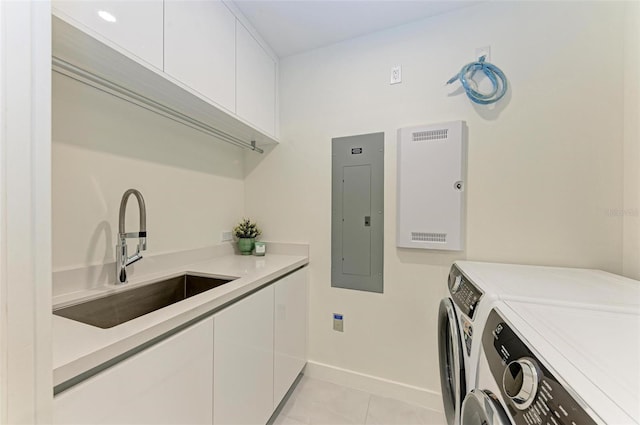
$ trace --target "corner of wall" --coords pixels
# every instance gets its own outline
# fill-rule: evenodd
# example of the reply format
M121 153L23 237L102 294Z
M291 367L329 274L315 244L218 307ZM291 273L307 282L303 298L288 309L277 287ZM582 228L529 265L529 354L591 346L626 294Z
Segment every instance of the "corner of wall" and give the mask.
M623 159L624 177L623 230L623 275L640 280L640 122L638 118L640 114L640 84L637 77L640 73L640 3L634 2L628 2L626 11L624 73L624 136Z

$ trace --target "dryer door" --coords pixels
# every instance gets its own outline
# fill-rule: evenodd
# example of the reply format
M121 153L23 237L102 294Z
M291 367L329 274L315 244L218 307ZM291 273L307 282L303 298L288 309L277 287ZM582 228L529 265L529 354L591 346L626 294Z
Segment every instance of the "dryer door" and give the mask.
M461 425L510 425L511 422L496 396L488 390L473 389L464 399L462 406L461 421Z
M460 422L460 412L462 400L466 392L465 372L462 342L457 321L454 304L450 298L443 298L439 306L438 331L439 359L443 402L448 425L458 425Z

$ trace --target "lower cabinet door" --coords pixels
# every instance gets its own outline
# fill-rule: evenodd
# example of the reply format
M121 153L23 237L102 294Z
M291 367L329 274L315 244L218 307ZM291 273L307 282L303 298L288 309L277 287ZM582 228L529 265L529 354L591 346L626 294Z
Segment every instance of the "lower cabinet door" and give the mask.
M53 423L61 424L211 424L213 408L212 403L213 398L211 382L213 375L213 318L208 318L133 356L61 393L54 398L53 413Z
M273 412L273 397L274 287L272 285L258 291L215 314L214 319L215 328L214 335L214 421L214 425L255 424L265 424Z
M307 268L303 268L281 279L275 283L274 358L274 409L280 403L306 363L307 331Z

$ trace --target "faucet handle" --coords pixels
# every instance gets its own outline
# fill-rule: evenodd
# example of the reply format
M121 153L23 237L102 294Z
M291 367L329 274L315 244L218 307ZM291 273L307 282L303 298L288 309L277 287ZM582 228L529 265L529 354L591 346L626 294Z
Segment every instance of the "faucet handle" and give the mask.
M127 259L126 264L126 266L128 266L142 259L143 257L138 251L137 253Z
M124 233L120 234L121 237L128 238L145 238L146 240L147 232L145 231L142 231L138 232L134 232Z

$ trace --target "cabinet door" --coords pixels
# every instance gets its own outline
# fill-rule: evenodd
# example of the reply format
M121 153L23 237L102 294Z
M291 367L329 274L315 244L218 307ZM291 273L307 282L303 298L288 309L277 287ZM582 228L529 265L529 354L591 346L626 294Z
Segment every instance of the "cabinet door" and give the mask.
M214 335L214 424L221 425L246 424L265 424L273 412L273 321L274 288L270 285L214 315L215 330Z
M307 329L307 269L304 268L282 279L275 283L275 314L274 347L274 409L280 403L306 363Z
M210 424L212 420L213 338L213 318L208 318L157 344L152 346L56 396L53 405L53 423L58 424Z
M230 111L235 112L235 32L236 18L221 1L186 0L188 1L167 0L165 4L165 56L164 71Z
M237 93L237 108L236 112L239 116L260 129L272 135L275 133L275 100L276 66L274 60L270 57L242 24L238 20L236 27L237 71L236 75Z
M53 0L52 5L54 13L63 18L71 18L74 24L80 24L98 34L134 55L161 70L163 66L163 0L130 0L126 1L110 0L81 1L75 0Z

